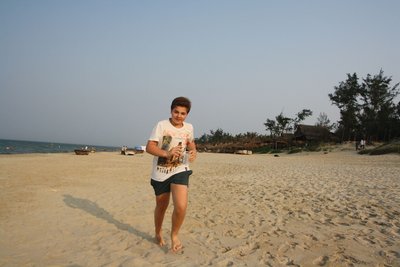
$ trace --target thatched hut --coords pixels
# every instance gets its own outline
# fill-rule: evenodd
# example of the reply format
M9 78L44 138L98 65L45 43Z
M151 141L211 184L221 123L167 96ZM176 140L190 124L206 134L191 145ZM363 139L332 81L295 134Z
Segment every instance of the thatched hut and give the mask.
M326 128L325 127L309 125L297 125L296 132L295 130L294 137L296 141L315 142L327 142L336 141L337 137Z

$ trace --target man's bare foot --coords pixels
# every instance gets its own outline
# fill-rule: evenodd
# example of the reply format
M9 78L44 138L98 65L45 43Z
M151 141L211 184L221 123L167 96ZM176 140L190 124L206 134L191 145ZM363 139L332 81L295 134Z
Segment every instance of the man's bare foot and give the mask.
M171 237L172 243L171 251L175 253L179 252L183 247L182 244L178 238L179 237Z
M159 235L156 234L156 243L161 247L163 247L165 244L165 242L161 234Z

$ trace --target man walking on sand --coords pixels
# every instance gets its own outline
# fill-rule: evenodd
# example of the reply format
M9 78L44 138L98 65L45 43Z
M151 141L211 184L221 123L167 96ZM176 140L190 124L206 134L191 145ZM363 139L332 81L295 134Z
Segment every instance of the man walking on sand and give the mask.
M185 121L186 118L191 108L191 104L190 100L184 97L176 97L171 104L171 118L158 122L154 128L147 143L146 151L154 156L151 181L156 197L156 205L154 213L155 232L156 242L161 246L165 245L162 233L162 225L166 211L168 207L171 194L174 207L172 216L171 239L171 251L176 252L181 250L183 246L178 236L179 231L183 223L187 209L189 178L192 172L189 168L189 162L193 162L196 158L196 146L194 141L193 126Z

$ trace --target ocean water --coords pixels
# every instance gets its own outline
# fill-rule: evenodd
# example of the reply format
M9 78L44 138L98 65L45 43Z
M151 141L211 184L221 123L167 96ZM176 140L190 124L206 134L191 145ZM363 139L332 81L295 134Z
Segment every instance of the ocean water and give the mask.
M13 154L36 153L63 153L74 152L75 149L79 149L86 146L89 148L95 148L97 152L103 151L112 152L116 151L120 151L120 147L104 146L99 146L83 144L70 144L47 142L21 141L19 140L8 140L0 139L0 154Z

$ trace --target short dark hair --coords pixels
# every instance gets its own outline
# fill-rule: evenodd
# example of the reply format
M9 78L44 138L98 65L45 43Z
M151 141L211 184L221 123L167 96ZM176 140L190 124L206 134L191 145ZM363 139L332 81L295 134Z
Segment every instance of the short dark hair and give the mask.
M171 112L175 107L179 106L184 107L187 109L187 113L189 113L191 108L191 102L188 98L184 97L178 97L174 99L171 104Z

